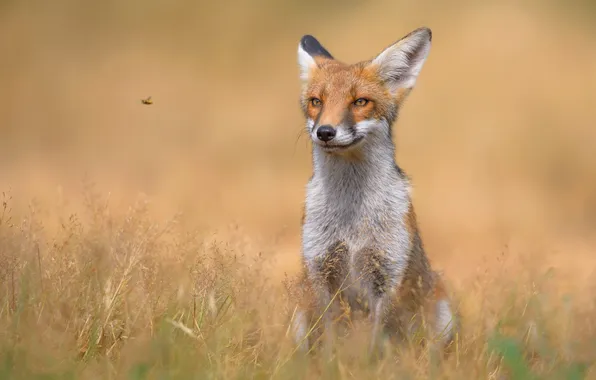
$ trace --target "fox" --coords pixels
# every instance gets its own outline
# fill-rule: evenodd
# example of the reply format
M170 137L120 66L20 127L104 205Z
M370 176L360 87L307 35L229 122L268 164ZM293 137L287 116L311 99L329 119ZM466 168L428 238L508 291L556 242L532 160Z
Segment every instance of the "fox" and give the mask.
M436 350L446 349L453 340L458 326L452 302L440 273L432 269L423 244L412 202L410 178L396 163L392 129L404 102L414 87L431 48L432 30L421 26L393 43L372 59L351 64L338 61L313 35L304 35L299 42L298 59L301 86L300 107L306 120L306 132L312 142L313 173L307 185L302 218L302 284L304 293L312 299L300 303L292 319L292 330L297 349L307 352L310 348L316 322L323 329L322 340L328 354L336 335L334 321L342 302L366 315L372 329L367 351L371 354L382 352L382 342L386 336L412 337L419 328L425 327L430 347Z

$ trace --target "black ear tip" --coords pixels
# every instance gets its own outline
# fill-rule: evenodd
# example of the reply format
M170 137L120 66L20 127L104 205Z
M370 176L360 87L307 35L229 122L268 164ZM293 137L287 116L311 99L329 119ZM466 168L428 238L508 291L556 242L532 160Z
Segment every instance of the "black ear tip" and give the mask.
M305 35L301 38L300 42L301 46L305 49L309 46L315 46L319 44L319 43L315 37L311 35Z
M323 56L329 58L333 58L329 52L324 48L314 36L310 35L304 35L300 41L300 45L304 51L313 56Z

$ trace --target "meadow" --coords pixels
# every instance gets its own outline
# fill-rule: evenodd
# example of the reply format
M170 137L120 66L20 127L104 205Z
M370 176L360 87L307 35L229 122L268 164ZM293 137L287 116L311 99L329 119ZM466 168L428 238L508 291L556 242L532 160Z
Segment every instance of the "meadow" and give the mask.
M596 155L596 48L595 9L589 1L454 1L449 3L378 1L374 3L252 0L234 3L144 0L92 2L60 0L49 3L0 0L0 379L29 379L596 379ZM366 334L359 324L338 340L337 354L329 363L316 355L299 356L288 332L297 296L293 285L300 268L300 223L305 185L311 174L310 146L298 105L299 88L296 48L302 34L314 34L336 58L350 63L367 58L422 24L433 28L433 47L418 82L394 127L397 161L412 179L414 204L431 263L444 274L463 324L452 353L440 364L414 343L389 348L389 354L376 364L365 361ZM140 102L152 95L153 105Z

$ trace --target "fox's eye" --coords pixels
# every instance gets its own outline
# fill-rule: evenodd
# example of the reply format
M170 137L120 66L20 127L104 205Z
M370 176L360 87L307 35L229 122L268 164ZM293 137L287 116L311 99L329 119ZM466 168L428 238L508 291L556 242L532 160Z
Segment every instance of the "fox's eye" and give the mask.
M322 103L320 99L316 98L311 98L310 103L311 101L312 106L317 107L321 106Z
M364 106L368 104L369 100L368 100L364 98L358 98L354 103L354 105L359 106Z

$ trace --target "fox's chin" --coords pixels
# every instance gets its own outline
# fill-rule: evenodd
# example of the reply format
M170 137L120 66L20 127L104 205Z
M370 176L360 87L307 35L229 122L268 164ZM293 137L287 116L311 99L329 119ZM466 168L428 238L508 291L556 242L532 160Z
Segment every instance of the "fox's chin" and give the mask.
M316 142L316 143L323 151L328 153L341 152L349 151L354 149L358 147L364 140L364 136L357 136L351 141L347 143L341 144L326 143Z

